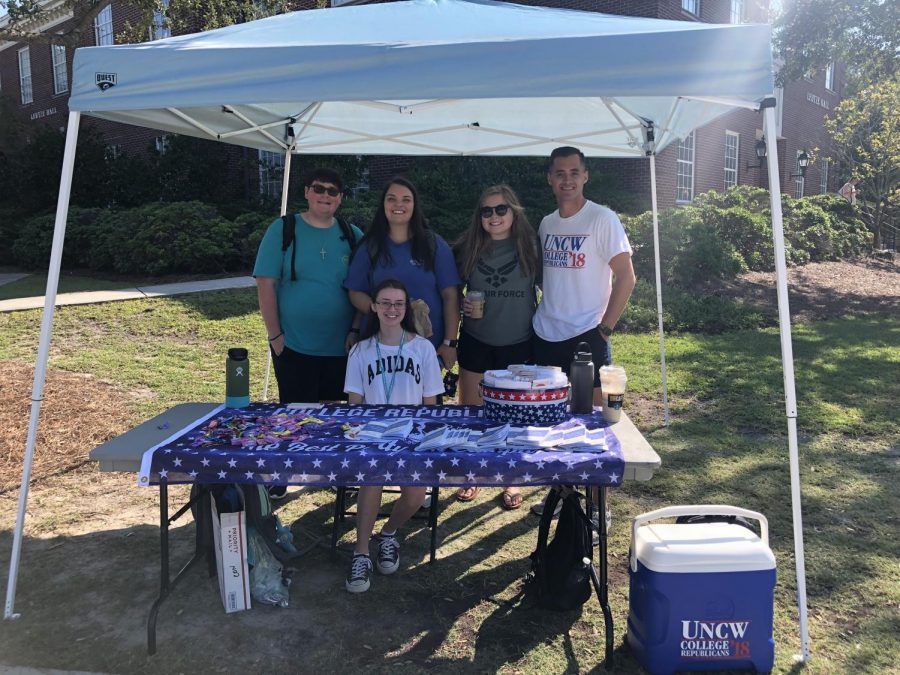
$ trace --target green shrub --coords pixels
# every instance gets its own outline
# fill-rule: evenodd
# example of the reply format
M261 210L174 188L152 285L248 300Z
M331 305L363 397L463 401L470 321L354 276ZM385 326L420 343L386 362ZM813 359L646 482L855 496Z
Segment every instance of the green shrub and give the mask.
M715 333L756 328L764 325L764 317L757 311L740 301L717 295L699 295L671 285L663 285L663 311L664 327L667 332L694 332ZM655 282L651 279L639 279L620 322L626 330L656 331L658 327Z
M235 231L235 248L240 260L240 266L244 269L251 269L254 263L260 242L267 228L278 214L257 212L246 212L233 219Z
M239 269L240 257L234 245L237 226L219 215L214 207L198 202L176 202L149 205L117 213L114 219L112 231L107 241L107 254L111 257L114 271L124 274L160 275L175 273L203 274L224 272Z
M682 287L691 287L703 284L713 280L730 279L746 269L743 259L732 244L721 236L716 221L704 219L701 212L696 211L684 230L681 245L673 257L671 267L671 280Z
M71 206L68 213L65 240L63 251L63 265L70 267L88 267L92 249L103 242L108 235L110 211L98 208L83 208ZM34 270L46 269L49 263L56 215L51 213L32 218L24 222L15 239L12 248L15 264L24 268Z
M8 206L4 206L0 205L0 240L7 242L9 244L0 248L0 264L8 264L8 265L19 264L13 251L13 245L16 239L19 235L29 217L24 210L14 205Z

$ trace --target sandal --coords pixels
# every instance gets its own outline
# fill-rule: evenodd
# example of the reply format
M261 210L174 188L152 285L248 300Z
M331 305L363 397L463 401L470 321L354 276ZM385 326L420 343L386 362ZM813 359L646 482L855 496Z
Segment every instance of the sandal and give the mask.
M523 498L521 493L511 493L504 490L501 494L502 503L504 510L514 510L520 508L523 502Z
M467 502L474 500L478 494L480 488L476 486L472 486L470 487L462 487L457 491L455 496L458 501Z

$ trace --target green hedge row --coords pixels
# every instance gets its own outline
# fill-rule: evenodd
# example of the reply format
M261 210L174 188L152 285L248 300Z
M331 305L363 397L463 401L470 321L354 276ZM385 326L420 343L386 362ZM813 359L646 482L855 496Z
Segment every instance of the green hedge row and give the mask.
M723 193L712 191L696 197L692 205L663 211L659 215L661 274L665 281L687 289L718 279L729 279L746 270L769 271L775 269L768 191L740 185ZM858 256L870 252L873 242L872 234L846 201L836 195L824 194L801 199L783 196L782 204L787 264L792 265ZM638 277L654 278L654 255L651 212L622 218L634 249L633 260Z
M123 210L71 207L68 220L64 258L65 266L132 275L196 274L247 271L251 268L261 236L273 218L273 213L246 212L227 219L216 207L200 202L160 202ZM660 247L663 279L670 284L688 289L712 280L732 278L744 270L773 270L774 262L767 192L740 186L723 193L712 192L699 196L691 206L663 211L660 215ZM788 264L837 259L863 254L872 248L872 236L845 201L834 195L822 195L798 200L784 196L783 206ZM19 227L4 227L1 233L13 246L2 249L0 262L37 270L47 267L52 240L53 214L42 215L22 221L11 212L1 214L3 224L15 222ZM639 278L654 278L652 219L647 211L634 217L622 216L634 249L634 263ZM377 208L377 194L345 199L342 214L350 222L367 226ZM453 239L449 226L437 224L438 231Z

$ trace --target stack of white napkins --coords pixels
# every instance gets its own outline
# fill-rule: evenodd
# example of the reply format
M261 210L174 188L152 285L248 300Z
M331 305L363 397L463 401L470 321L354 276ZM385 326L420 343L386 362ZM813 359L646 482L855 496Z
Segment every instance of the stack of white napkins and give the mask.
M404 438L412 432L414 422L412 418L400 418L389 420L374 420L368 422L356 432L355 437L360 440L376 440L390 438Z

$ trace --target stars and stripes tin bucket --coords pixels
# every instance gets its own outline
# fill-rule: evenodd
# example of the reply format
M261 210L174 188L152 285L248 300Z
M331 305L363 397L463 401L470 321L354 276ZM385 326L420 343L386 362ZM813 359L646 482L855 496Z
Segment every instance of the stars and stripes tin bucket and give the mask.
M569 387L563 387L536 389L511 389L489 386L482 381L481 386L484 417L490 420L521 426L550 426L568 419Z

